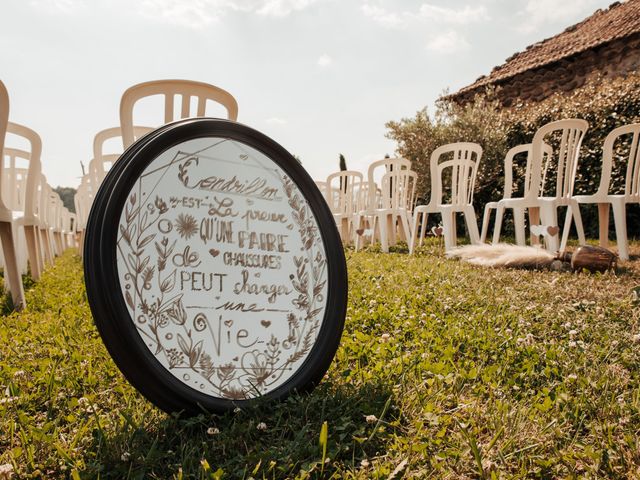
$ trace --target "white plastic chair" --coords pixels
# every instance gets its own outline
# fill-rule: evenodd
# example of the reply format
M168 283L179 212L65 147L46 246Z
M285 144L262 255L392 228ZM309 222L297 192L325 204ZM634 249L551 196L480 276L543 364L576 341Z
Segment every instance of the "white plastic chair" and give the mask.
M368 238L373 243L376 239L375 233L372 227L373 217L376 210L382 208L382 190L375 182L363 181L355 193L356 197L356 211L353 222L356 230L355 243L355 250L358 251L364 241Z
M400 236L408 242L412 238L411 231L411 210L415 201L415 189L417 181L417 175L414 171L403 169L395 169L382 176L380 188L381 192L380 201L380 208L374 208L372 227L374 239L377 231L383 252L389 252L389 245L395 245L397 236L396 228L400 229Z
M234 97L226 91L218 87L206 83L184 80L160 80L147 82L135 85L127 89L122 96L120 106L120 119L123 141L125 149L135 141L136 137L134 129L133 112L135 103L143 98L156 95L164 96L164 124L175 120L174 103L175 96L180 96L181 102L180 118L199 117L205 116L208 101L213 101L225 107L227 111L227 118L236 122L238 113L238 106ZM191 112L191 98L197 98L196 112Z
M526 165L524 179L524 191L523 196L527 195L530 187L531 173L531 161L532 143L517 146L510 149L504 159L504 172L505 177L503 199L520 198L522 197L512 197L513 193L513 169L515 157L525 154ZM480 243L485 243L489 223L492 210L498 209L498 201L486 203L485 207L480 238ZM519 245L525 245L524 208L517 213L523 216L516 218L514 223L516 226L515 230L516 242ZM543 144L543 158L542 165L543 171L541 184L544 185L549 162L552 156L553 150L549 145ZM530 211L530 216L536 218L536 224L539 220L538 207L531 207L536 211ZM536 241L537 237L532 236L532 241Z
M626 219L626 204L631 203L640 203L640 123L636 123L619 127L611 131L607 136L603 145L602 170L599 188L593 195L578 195L573 198L580 204L598 204L599 218L599 236L600 246L608 247L609 204L613 210L617 244L620 259L629 260ZM625 179L624 192L620 194L609 194L614 155L614 147L619 138L631 135L631 142L625 159L627 163Z
M564 228L560 245L558 245L558 235L550 235L545 238L546 248L551 252L564 251L566 244L572 220L575 220L576 228L580 243L585 244L585 238L578 203L573 197L573 191L581 143L588 126L588 122L578 119L564 119L547 124L539 128L535 134L532 143L531 166L531 178L528 193L521 198L502 199L498 202L494 232L493 243L498 243L505 208L513 208L516 221L524 223L524 209L539 208L542 226L551 227L558 227L557 210L560 206L567 206ZM559 137L559 146L554 152L554 156L557 160L557 167L555 195L547 197L542 190L542 164L545 147L545 137L555 134ZM516 225L516 232L524 230ZM532 215L532 225L537 223Z
M338 228L343 243L348 243L352 240L354 233L353 224L354 216L356 213L356 194L363 179L362 173L355 171L346 170L333 173L327 177L326 184L325 199L332 212Z
M24 291L21 276L18 267L15 242L14 241L14 221L12 212L6 207L2 198L2 192L0 191L0 242L2 246L6 282L9 288L15 309L22 309L25 305ZM0 153L4 150L5 135L8 127L9 107L9 100L8 93L4 85L0 80ZM0 175L2 175L4 168L3 164L0 169ZM0 178L0 189L2 188L2 183Z
M438 213L442 216L445 250L448 251L456 245L456 226L455 217L456 213L463 213L464 215L471 243L479 244L479 235L475 211L472 203L478 166L482 156L482 147L478 144L467 142L461 142L441 146L432 152L430 163L431 187L430 202L426 205L417 206L414 210L410 253L414 252L416 244L416 235L418 231L418 225L421 221L419 240L420 246L426 231L428 213ZM447 191L451 190L449 203L444 203L443 196L445 179L448 184ZM454 157L448 160L440 161L441 157L452 153Z
M38 229L42 221L39 208L39 181L41 173L41 159L42 143L38 134L30 128L9 121L7 132L29 144L28 151L17 149L5 148L5 154L12 152L14 156L8 154L10 164L5 171L10 175L17 175L19 170L22 170L22 185L12 185L8 186L16 201L15 207L19 209L12 212L15 224L23 229L25 242L16 244L17 252L20 257L20 250L26 249L26 254L28 258L34 280L39 280L44 265L42 257L42 252L39 248L40 242L38 235ZM12 173L18 158L26 165L26 169L20 169ZM15 232L21 237L20 232ZM26 172L26 179L23 177Z

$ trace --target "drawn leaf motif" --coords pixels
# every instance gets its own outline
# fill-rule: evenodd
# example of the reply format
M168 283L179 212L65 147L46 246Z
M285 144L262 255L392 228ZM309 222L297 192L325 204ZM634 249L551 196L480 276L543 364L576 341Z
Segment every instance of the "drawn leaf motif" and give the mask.
M129 245L131 245L131 239L129 235L127 230L125 229L123 225L120 225L120 232L122 236Z
M162 293L166 293L170 291L175 287L176 271L174 270L172 274L168 275L162 282L160 286L160 290Z
M134 302L132 297L129 291L126 291L125 296L126 301L129 306L131 309L135 309Z
M203 341L201 339L192 349L189 355L190 367L193 367L192 368L196 366L200 356L202 349L203 345Z
M313 296L317 296L322 290L326 282L326 280L324 280L314 287L313 292Z
M182 336L182 335L178 333L177 336L177 340L178 344L183 352L187 355L189 356L190 354L191 349L189 345Z
M310 319L316 316L321 310L322 312L322 308L318 308L314 310L313 310L308 313L307 318Z
M183 325L186 323L187 317L187 313L182 302L182 297L180 297L175 303L175 307L180 324Z
M150 256L149 258L148 256L144 258L140 264L137 270L138 273L142 272L148 264L150 260Z
M128 260L131 267L135 272L137 268L137 262L135 257L133 254L129 253L127 257Z
M138 248L143 248L150 242L155 238L155 234L151 234L147 236L138 244Z

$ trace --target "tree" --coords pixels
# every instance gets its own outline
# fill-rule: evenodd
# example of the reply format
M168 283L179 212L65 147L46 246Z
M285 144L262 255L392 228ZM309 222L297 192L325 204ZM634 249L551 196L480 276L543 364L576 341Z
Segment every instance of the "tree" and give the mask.
M74 198L76 193L76 189L71 187L64 187L58 186L53 190L59 195L63 202L63 204L70 212L75 213L75 209Z

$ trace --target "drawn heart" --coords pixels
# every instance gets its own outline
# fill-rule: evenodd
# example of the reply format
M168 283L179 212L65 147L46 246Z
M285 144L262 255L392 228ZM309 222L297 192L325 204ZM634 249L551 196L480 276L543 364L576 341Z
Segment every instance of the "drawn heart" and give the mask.
M209 252L214 258L218 256L220 254L220 250L214 249L213 248L209 250Z
M559 228L558 226L550 226L546 228L549 235L554 236L558 234L560 229Z
M443 227L442 227L438 226L440 227L434 227L432 230L432 234L433 232L435 236L442 236L444 231Z
M362 236L364 232L364 229L360 228L362 229L357 229L356 231L357 235Z
M287 227L288 230L292 230L293 228L293 224L289 224Z
M271 325L271 321L265 320L261 320L261 322L260 322L263 327L267 328Z
M229 329L233 324L234 323L232 319L228 319L230 320L225 320L224 323Z

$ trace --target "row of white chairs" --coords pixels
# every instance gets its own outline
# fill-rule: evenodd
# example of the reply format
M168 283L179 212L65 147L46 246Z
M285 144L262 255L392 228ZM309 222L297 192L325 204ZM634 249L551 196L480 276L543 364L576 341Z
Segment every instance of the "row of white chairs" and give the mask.
M159 97L163 105L164 119L157 122L157 126L179 119L205 116L211 107L222 106L226 111L228 120L237 120L238 106L234 97L223 89L206 83L184 80L157 80L134 85L125 91L120 101L120 126L102 130L95 135L93 143L93 157L90 161L88 171L82 178L74 200L78 221L77 227L81 241L80 253L82 254L82 246L88 217L94 197L110 168L124 151L139 138L153 130L153 127L135 126L134 119L134 108L139 101L151 97ZM122 150L111 154L105 151L106 144L114 139L122 145ZM181 104L179 110L175 107L177 103Z
M41 157L42 143L38 134L30 128L9 121L9 96L5 85L0 81L0 151L2 155L2 161L0 165L0 238L2 250L1 263L4 273L5 287L10 291L14 308L21 309L26 305L21 275L26 273L30 267L32 278L37 281L46 265L52 263L55 256L60 255L65 249L76 245L75 226L77 217L64 206L59 195L53 191L42 171ZM28 145L27 148L8 145L14 141Z
M426 205L415 206L415 188L417 177L408 160L398 158L381 160L370 165L366 182L360 172L351 171L335 172L322 182L316 182L322 190L338 224L344 242L354 241L357 249L364 230L372 241L379 240L384 251L399 237L406 239L412 253L424 238L429 214L439 213L442 218L441 234L447 251L456 245L456 214L463 213L471 243L485 243L492 211L496 211L492 243L499 243L505 209L513 210L515 236L517 245L526 245L525 213L529 214L529 224L545 226L531 233L531 244L539 244L541 235L548 250L553 252L565 250L571 225L575 223L580 243L586 243L579 204L598 204L601 246L608 246L609 206L613 209L619 257L623 260L629 259L626 220L626 204L640 202L640 123L615 128L604 141L599 189L592 195L573 195L578 166L580 149L588 124L585 120L565 119L546 124L537 131L531 143L511 148L504 160L505 181L503 198L485 205L481 234L479 233L473 202L473 195L482 149L477 143L462 142L440 146L430 156L430 199ZM623 193L610 194L614 159L624 162L625 180ZM514 169L520 156L525 160L522 179L523 193L518 197L514 191ZM562 233L558 228L558 207L567 209ZM374 171L382 166L387 170L379 184L374 181ZM552 163L555 167L555 179L547 175ZM619 148L626 141L627 149Z

